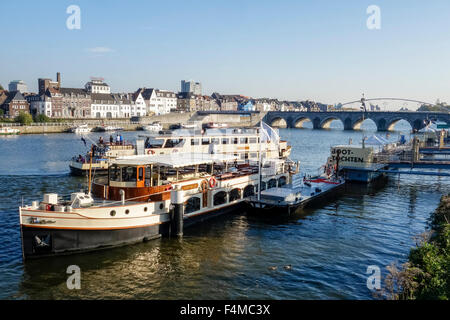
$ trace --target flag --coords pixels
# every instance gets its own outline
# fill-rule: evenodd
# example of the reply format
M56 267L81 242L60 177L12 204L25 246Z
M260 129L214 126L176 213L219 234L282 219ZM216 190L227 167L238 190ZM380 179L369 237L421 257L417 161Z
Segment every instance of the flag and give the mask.
M268 125L262 121L261 122L260 135L260 139L261 143L264 142L274 142L275 144L279 144L280 138L277 132L272 128Z

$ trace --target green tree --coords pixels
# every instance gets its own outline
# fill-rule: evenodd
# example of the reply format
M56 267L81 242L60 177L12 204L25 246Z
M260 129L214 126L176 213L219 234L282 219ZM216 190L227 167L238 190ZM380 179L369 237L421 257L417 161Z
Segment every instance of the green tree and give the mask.
M28 113L21 111L17 117L16 116L15 121L20 123L24 125L28 125L32 123L33 121L33 120L32 116Z
M0 83L0 90L4 90L4 89Z
M36 115L34 121L37 122L43 123L44 122L50 122L50 118L43 114L38 114L40 115Z
M0 117L1 119L4 115L4 110L0 108Z

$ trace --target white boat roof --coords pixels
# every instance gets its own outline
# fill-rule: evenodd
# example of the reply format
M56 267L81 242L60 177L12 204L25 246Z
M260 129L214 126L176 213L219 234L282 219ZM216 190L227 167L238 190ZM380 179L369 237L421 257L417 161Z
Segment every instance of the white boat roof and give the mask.
M233 136L250 136L259 135L256 128L220 128L206 129L202 135L201 130L198 130L183 128L173 130L169 133L159 134L145 134L139 135L144 137L159 138L174 138L172 139L181 138L192 137L199 138L206 137Z
M238 157L233 155L223 154L194 153L193 153L171 153L173 154L151 155L145 155L129 156L119 157L110 162L113 164L137 166L154 164L174 168L203 164L210 164L216 162L234 161L238 159Z

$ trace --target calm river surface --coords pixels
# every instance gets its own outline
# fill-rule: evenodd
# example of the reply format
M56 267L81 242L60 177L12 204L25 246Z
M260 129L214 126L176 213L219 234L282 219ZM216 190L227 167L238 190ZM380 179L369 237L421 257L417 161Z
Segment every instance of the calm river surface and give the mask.
M145 243L98 252L22 262L18 212L19 203L42 199L43 194L49 192L68 194L79 189L86 179L69 176L68 162L71 157L87 150L76 134L51 134L0 137L0 298L5 299L219 299L373 299L366 285L368 265L378 265L385 277L386 267L392 262L405 263L410 248L415 244L414 237L426 230L430 213L436 208L441 196L450 192L450 178L408 176L391 178L385 186L369 189L362 186L350 188L338 199L289 219L263 220L240 213L223 217L187 230L182 240L165 238ZM279 134L293 146L292 159L301 160L303 172L315 173L326 160L331 145L360 141L362 132L337 130L281 129ZM81 272L81 290L68 290L66 286L68 265L79 265ZM124 132L125 140L134 140L140 132ZM390 140L396 140L399 133L391 133ZM96 139L102 134L94 133L90 137ZM278 266L276 271L269 270L269 266ZM364 134L372 134L368 125ZM284 270L286 265L292 265L292 270Z

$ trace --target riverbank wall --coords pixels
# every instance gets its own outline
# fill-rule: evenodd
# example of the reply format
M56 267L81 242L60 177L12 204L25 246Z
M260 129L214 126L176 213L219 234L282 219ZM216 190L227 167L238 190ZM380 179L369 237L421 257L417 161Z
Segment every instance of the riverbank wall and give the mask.
M211 114L194 112L186 113L174 113L176 112L163 115L147 117L140 117L138 121L132 121L128 118L100 119L63 119L59 122L39 123L33 123L29 125L21 125L17 123L0 123L0 127L9 127L20 130L20 134L39 134L60 133L69 132L70 128L85 124L92 128L100 126L115 126L123 128L124 131L132 131L141 130L143 126L151 123L157 121L161 123L164 129L168 129L173 125L181 123L207 123L211 122L224 123L232 127L239 127L254 126L258 124L260 120L264 117L265 113L212 113Z

